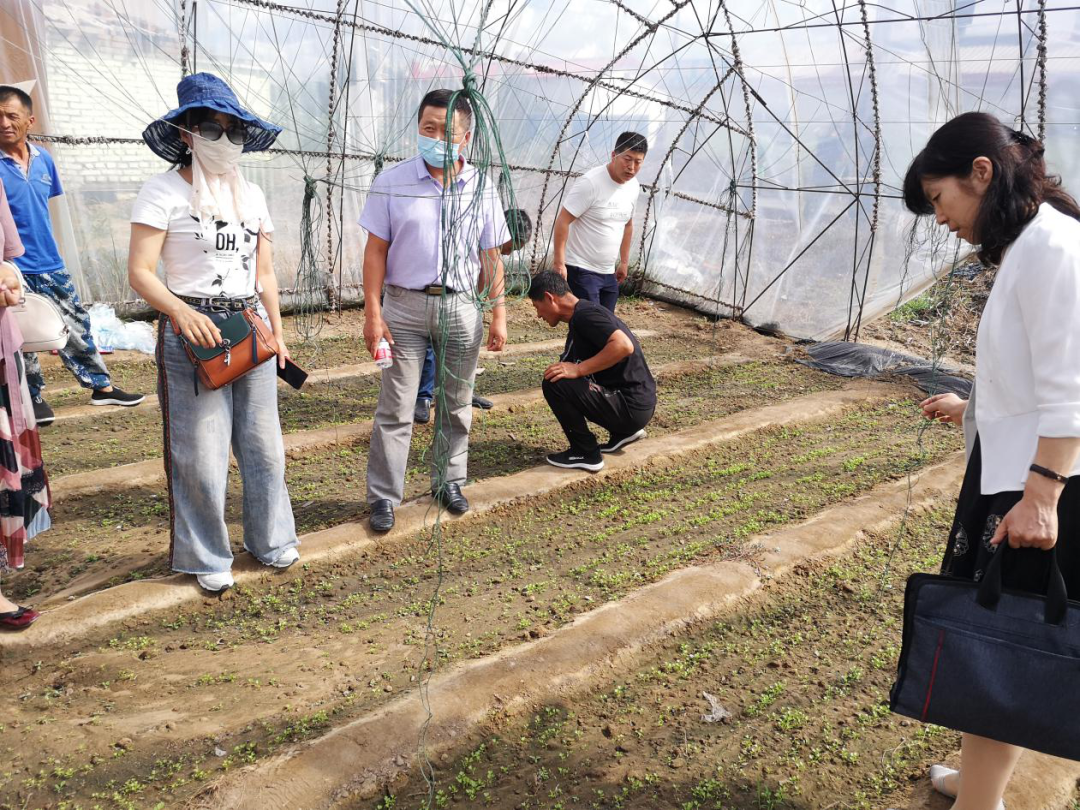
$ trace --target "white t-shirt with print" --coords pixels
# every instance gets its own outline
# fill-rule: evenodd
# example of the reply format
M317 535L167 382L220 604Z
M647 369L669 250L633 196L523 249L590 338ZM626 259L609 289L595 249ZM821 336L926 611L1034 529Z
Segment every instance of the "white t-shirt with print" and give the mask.
M598 273L610 274L614 273L625 226L631 220L640 191L640 185L636 178L620 184L611 179L607 165L601 165L590 170L578 178L562 201L562 207L577 218L570 226L565 251L565 263Z
M256 254L259 232L270 233L273 229L262 190L249 181L248 186L257 199L253 207L262 215L253 221L241 223L216 222L206 235L198 219L190 214L191 185L174 169L150 178L142 187L132 210L131 221L167 231L161 256L167 287L176 294L194 297L248 297L256 293Z

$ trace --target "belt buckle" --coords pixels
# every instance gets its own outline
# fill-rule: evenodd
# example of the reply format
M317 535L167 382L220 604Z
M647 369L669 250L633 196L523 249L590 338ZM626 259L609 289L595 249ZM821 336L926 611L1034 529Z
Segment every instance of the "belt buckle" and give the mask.
M232 303L232 299L222 296L212 296L206 299L206 307L220 311L231 311L233 308Z
M444 291L444 285L440 284L431 284L424 288L425 293L430 296L441 296Z

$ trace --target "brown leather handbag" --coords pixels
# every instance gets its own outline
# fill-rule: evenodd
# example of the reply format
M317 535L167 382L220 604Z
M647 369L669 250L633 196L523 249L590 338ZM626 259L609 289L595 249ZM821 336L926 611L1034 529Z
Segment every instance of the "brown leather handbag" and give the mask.
M172 323L174 332L180 337L188 356L194 367L194 384L197 397L200 380L207 389L216 390L233 382L277 355L277 344L273 335L255 309L245 308L218 325L222 340L218 346L208 349L192 343L183 337L176 323Z

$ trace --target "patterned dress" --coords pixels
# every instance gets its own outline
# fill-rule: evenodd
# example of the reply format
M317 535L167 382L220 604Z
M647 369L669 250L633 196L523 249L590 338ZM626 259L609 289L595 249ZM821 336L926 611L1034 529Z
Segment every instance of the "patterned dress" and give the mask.
M983 496L980 491L982 463L980 445L977 438L970 456L942 566L942 574L980 581L993 555L1001 552L989 543L1003 518L1022 499L1023 491L1009 491ZM1059 533L1057 547L1058 562L1071 600L1080 600L1080 475L1070 478L1058 502ZM1003 569L1003 587L1031 593L1045 593L1049 574L1050 556L1041 550L1029 548L1015 549L1008 548Z
M24 544L51 525L49 511L51 504L47 478L42 461L41 447L20 350L22 338L13 312L0 306L0 573L21 568L24 562ZM0 253L5 261L23 253L23 247L10 212L2 184L0 184Z

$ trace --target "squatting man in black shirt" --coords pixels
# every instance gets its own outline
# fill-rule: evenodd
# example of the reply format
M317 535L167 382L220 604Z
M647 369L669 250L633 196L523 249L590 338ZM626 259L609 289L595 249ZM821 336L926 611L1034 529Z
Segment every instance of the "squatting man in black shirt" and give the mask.
M637 339L626 325L610 311L599 304L577 298L570 290L567 281L556 272L546 271L533 277L528 294L539 317L553 327L565 322L569 324L566 346L559 360L544 371L543 394L571 444L569 450L547 456L547 461L554 466L599 471L604 465L602 454L613 452L645 436L645 427L653 415L656 404L656 387ZM608 441L599 445L586 421L597 423L611 434Z

